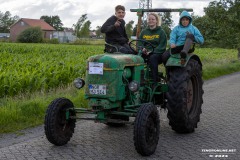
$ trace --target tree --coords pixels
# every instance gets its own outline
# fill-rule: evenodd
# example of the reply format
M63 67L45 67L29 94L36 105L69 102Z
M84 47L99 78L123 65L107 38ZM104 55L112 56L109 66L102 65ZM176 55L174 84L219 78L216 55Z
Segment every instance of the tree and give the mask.
M220 0L219 2L215 1L209 3L208 7L204 8L204 11L206 15L202 18L195 19L202 23L202 29L204 24L205 26L209 27L207 28L203 31L204 35L208 42L212 44L214 46L228 48L235 48L240 46L240 30L239 32L240 24L239 20L240 16L239 12L240 4L240 0ZM200 22L198 25L200 26Z
M170 12L163 12L159 14L161 18L162 24L167 24L165 25L169 27L167 28L171 28L173 23L172 16Z
M59 16L57 15L53 16L41 16L40 19L42 19L47 23L57 30L58 31L63 31L64 30L62 21L61 20Z
M166 24L162 24L161 26L164 31L165 32L168 39L170 38L171 28L168 28L170 27Z
M127 23L125 29L126 27L126 32L129 39L133 33L133 27L134 21L132 20Z
M17 41L24 43L38 43L43 41L43 33L40 27L30 27L21 32L17 38Z
M73 24L74 29L75 31L75 35L78 37L80 37L80 31L87 18L87 14L85 14L81 15L81 16L78 20L76 24Z
M40 19L44 20L45 22L52 26L52 20L51 16L43 15L45 16L41 16Z
M83 38L84 36L84 38L89 37L90 29L91 22L89 20L85 22L81 28L79 32L79 37Z
M19 17L15 15L14 17L11 17L11 13L8 11L7 11L4 13L3 14L0 10L0 32L5 33L9 33L10 31L10 26L19 20Z
M96 29L96 36L99 37L104 37L104 35L101 31L101 26L97 26Z
M57 14L56 16L52 16L53 27L58 31L63 31L64 30L62 21L61 20L59 16Z
M212 47L233 48L239 48L240 44L240 30L239 32L240 24L240 20L239 22L240 16L239 10L240 6L240 0L221 0L219 1L214 1L209 3L208 7L204 8L205 15L201 17L193 15L193 24L200 30L204 37L205 41L204 45L207 45Z
M199 29L203 36L205 41L204 44L205 45L207 46L208 45L215 39L216 39L215 37L217 34L217 30L218 26L212 25L212 21L211 20L207 15L200 17L201 16L196 16L192 15L193 21L193 25L197 27Z
M159 13L160 19L161 17L161 24L162 22L161 26L162 28L165 32L167 36L167 38L170 38L171 28L173 23L172 16L170 13L171 12L161 12L163 13Z

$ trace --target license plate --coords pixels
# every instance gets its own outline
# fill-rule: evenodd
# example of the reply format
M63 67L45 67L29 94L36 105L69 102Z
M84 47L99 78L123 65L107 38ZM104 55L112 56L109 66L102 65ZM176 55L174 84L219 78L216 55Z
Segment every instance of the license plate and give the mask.
M90 94L101 95L106 95L106 85L91 84L89 84L89 92Z

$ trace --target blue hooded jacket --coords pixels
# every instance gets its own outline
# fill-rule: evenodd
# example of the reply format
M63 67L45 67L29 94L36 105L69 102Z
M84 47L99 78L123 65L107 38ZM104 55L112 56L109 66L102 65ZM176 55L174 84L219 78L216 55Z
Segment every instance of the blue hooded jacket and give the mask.
M172 44L176 44L174 45L179 46L184 45L186 38L187 32L188 32L194 35L194 42L201 44L203 44L204 40L203 36L202 35L198 29L194 26L192 24L192 18L190 14L186 11L183 11L180 16L179 23L172 31L170 35L170 45ZM181 24L181 20L184 16L185 17L189 18L189 25L187 26L186 27Z

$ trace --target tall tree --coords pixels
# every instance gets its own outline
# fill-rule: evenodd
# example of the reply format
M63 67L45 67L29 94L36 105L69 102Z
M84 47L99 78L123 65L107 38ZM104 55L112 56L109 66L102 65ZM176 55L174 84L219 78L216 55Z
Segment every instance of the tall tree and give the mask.
M173 24L172 16L170 12L163 12L159 14L163 25L164 23L167 27L168 25L168 28L171 28Z
M104 37L104 35L105 34L101 33L101 26L97 26L96 29L96 36L99 37Z
M91 22L89 20L85 22L81 28L79 32L80 37L83 38L88 38L89 36L90 30L91 26L90 28Z
M165 32L167 36L168 39L170 36L171 28L173 23L172 16L170 12L161 12L163 13L159 13L160 19L161 17L161 26L162 28Z
M240 19L239 9L240 7L240 0L222 0L218 1L214 1L209 3L208 7L204 8L205 15L203 18L207 19L206 20L200 19L195 19L201 21L204 25L208 26L208 27L204 33L207 40L213 45L218 47L231 48L235 48L240 46L240 33L239 29L240 27L240 23L238 19Z
M7 11L4 13L3 14L0 10L0 32L5 33L9 33L10 31L10 26L20 19L18 15L17 17L16 15L12 17L11 18L11 13L8 11Z
M51 16L44 15L39 18L45 21L45 22L52 26L52 20Z
M61 31L63 31L64 30L62 21L61 20L59 16L57 15L53 16L52 15L53 26L56 30Z
M81 15L81 16L78 20L76 24L73 24L74 29L75 31L75 35L78 37L80 37L80 31L83 25L87 19L87 14L85 14Z
M40 19L42 19L58 31L60 31L64 30L62 21L61 20L59 16L58 15L52 16L48 16L44 15L46 16L41 16Z
M199 29L203 36L205 41L204 44L204 45L208 45L208 44L213 42L210 42L214 39L216 39L215 37L217 34L217 30L218 26L213 25L212 22L211 18L209 16L205 15L201 17L200 16L196 16L192 15L193 21L193 25L197 27Z
M125 29L126 27L126 32L129 39L133 33L133 27L134 21L132 20L127 23Z

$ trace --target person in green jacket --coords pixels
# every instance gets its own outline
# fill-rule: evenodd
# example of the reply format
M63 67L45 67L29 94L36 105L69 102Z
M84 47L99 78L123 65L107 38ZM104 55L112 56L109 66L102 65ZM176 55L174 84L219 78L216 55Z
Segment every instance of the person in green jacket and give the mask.
M149 13L148 15L147 24L148 22L148 27L141 32L139 38L148 42L149 42L155 47L154 52L149 55L151 48L150 46L146 44L144 47L144 43L144 42L139 41L138 44L138 46L143 46L144 48L142 50L143 54L148 57L148 62L150 66L150 70L151 69L154 83L157 83L158 81L158 64L159 64L163 63L162 59L162 55L166 50L167 42L167 38L165 33L161 27L160 26L160 19L158 15L154 13Z

